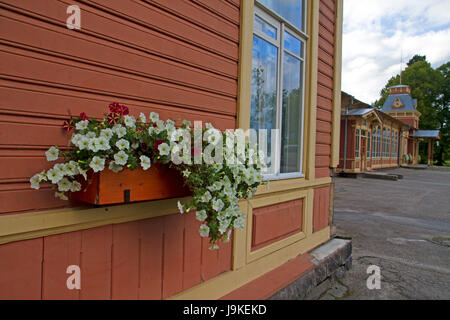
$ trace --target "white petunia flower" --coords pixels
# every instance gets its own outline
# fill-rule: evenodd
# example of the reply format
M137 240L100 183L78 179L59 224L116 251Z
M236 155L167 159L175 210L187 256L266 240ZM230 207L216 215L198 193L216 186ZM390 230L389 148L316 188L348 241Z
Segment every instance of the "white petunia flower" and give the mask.
M141 155L140 158L141 164L141 168L142 166L143 170L145 170L149 169L151 166L151 162L150 158L144 155Z
M95 138L91 138L88 143L88 149L94 152L97 152L99 149L98 150L97 139Z
M63 177L63 175L61 173L54 169L51 169L47 171L47 178L54 184L58 183Z
M171 119L167 119L166 122L166 126L173 126L174 128L175 124L175 121Z
M230 223L226 220L222 220L220 223L218 231L222 234L223 234L227 231L229 224Z
M124 139L121 139L116 142L116 147L120 150L129 149L130 143L129 145L129 141Z
M160 153L161 156L169 155L170 149L168 144L166 143L161 143L158 147L158 149Z
M114 155L114 159L116 164L119 165L126 165L127 163L128 158L128 154L123 151L120 151Z
M62 163L57 163L59 164L55 164L53 168L54 169L61 175L63 176L66 175L66 165Z
M91 161L89 165L93 170L94 172L98 172L103 170L105 165L105 159L101 158L97 156L94 156Z
M206 224L202 224L199 229L199 234L200 232L201 237L208 237L209 235L210 229Z
M183 171L183 176L185 177L189 177L191 173L190 170L187 169Z
M102 136L96 139L96 145L98 150L105 150L105 151L110 149L109 139L108 139L105 137Z
M155 112L151 112L150 114L150 118L152 122L157 122L155 121L159 120L159 114Z
M205 128L208 129L213 129L214 128L212 124L210 123L205 123Z
M206 191L205 194L204 193L200 199L200 201L206 203L210 201L212 197L209 191Z
M156 133L156 128L152 126L151 125L148 129L149 136L150 135L152 135Z
M212 206L214 210L217 210L215 211L220 212L224 206L224 204L222 200L220 199L213 199L213 206Z
M124 118L124 122L127 127L135 128L136 119L133 116L127 115Z
M126 131L127 133L125 126L124 128L121 124L117 124L115 125L114 125L113 129L114 133L119 137L117 138L121 138L126 135Z
M30 178L30 180L31 188L35 189L39 189L40 188L41 176L40 174L35 174L34 176Z
M183 120L182 123L182 125L186 127L190 127L192 125L191 121L185 120Z
M110 161L109 164L108 168L115 173L117 173L123 170L123 167L115 163L114 161Z
M76 129L79 130L83 130L87 129L89 122L88 120L81 120L83 121L79 121L76 125Z
M108 140L110 140L112 137L114 133L112 129L108 128L101 130L100 135L100 137L103 137L107 139Z
M73 181L70 189L71 192L77 192L81 190L81 184L77 181Z
M71 139L71 142L76 146L78 146L82 137L84 136L80 134L74 134Z
M59 155L59 149L53 146L47 150L45 154L46 154L47 161L54 161L58 159Z
M146 118L145 114L141 112L139 116L139 118L142 123L146 123Z
M70 190L72 185L70 181L66 178L62 178L58 183L58 191L60 191L65 192Z
M83 150L88 149L89 145L89 141L90 141L87 137L83 136L80 139L78 146L80 150Z
M93 139L97 137L95 132L91 131L89 132L85 135L85 136L90 139Z
M72 176L78 174L78 166L76 162L72 160L71 162L66 163L65 168L65 175Z
M200 210L196 212L196 219L200 221L200 222L204 222L206 220L207 216L207 214L205 210Z
M184 209L184 205L179 201L178 200L177 204L180 214L183 214L185 212Z
M166 128L167 134L168 136L172 136L175 133L176 129L173 125L167 125Z

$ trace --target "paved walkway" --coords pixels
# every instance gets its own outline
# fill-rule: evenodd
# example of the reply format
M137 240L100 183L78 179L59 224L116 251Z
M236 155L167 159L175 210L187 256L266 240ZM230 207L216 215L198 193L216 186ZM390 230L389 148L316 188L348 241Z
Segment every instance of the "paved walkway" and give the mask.
M404 179L396 181L367 179L362 178L356 179L337 178L335 197L335 224L339 235L353 238L353 267L336 286L323 295L321 299L450 299L450 171L414 170L402 168L388 171L404 175ZM379 266L381 273L381 289L368 290L366 283L368 277L367 268L371 265Z

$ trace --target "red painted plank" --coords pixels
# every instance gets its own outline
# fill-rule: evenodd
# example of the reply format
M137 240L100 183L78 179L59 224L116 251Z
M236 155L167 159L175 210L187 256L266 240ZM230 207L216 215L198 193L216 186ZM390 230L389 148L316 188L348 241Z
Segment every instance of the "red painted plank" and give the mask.
M89 300L102 299L102 300L111 298L111 290L112 236L112 225L105 226L81 231L82 235L81 261L82 283L82 289L80 293L80 299Z
M36 238L38 239L26 240L0 245L0 300L8 300L25 299L30 300L41 299L41 280L42 270L43 248L43 238Z
M113 239L112 262L112 299L138 299L139 273L139 222L130 222L114 225L113 226Z
M221 300L262 300L267 299L274 294L302 276L306 272L314 268L314 264L310 260L314 257L306 253L289 261L277 268L265 274L243 286L222 297Z
M3 38L23 45L51 51L56 54L80 61L92 62L106 70L113 69L132 74L138 74L148 78L160 79L192 87L196 87L231 96L236 96L237 90L237 84L235 80L195 68L160 57L140 54L138 51L127 48L111 46L105 50L105 43L101 41L94 41L85 38L73 37L73 33L69 30L61 32L61 29L56 27L52 28L44 23L22 17L18 17L23 21L17 21L18 15L7 12L8 18L0 17L0 26L4 26L2 34ZM69 41L72 46L66 46Z
M163 288L162 293L164 299L182 291L183 287L183 262L184 254L183 256L184 238L183 234L184 232L184 217L179 214L164 216L164 250L163 257L164 255L163 270Z
M139 231L141 240L139 274L140 272L139 293L139 299L161 299L162 295L162 278L163 238L164 216L140 221L139 226Z
M232 237L230 237L230 241L225 243L225 242L220 241L218 245L219 245L219 254L218 258L219 274L228 271L230 271L232 266Z
M211 245L208 238L202 238L202 258L201 275L202 281L206 281L218 275L220 271L218 263L219 259L219 250L210 250L209 248Z
M187 214L184 214L185 223L184 242L184 262L183 285L183 290L193 287L201 282L201 258L202 240L200 235L198 231L201 224L198 220L196 220L195 212L191 212Z
M321 168L316 168L315 171L315 177L318 178L323 178L330 177L330 169L327 167L323 167Z
M218 95L161 81L129 75L113 71L107 73L94 67L90 68L74 62L70 63L54 58L49 61L44 60L45 56L29 53L24 57L25 52L17 49L9 49L9 52L0 52L0 57L3 63L2 72L8 76L33 79L44 85L52 84L61 87L81 90L95 93L108 94L114 93L137 99L189 108L204 110L232 115L236 115L236 101L231 98Z
M80 290L76 289L69 290L67 286L67 280L70 275L66 273L68 267L72 265L80 266L81 238L81 231L77 231L73 232L44 237L44 255L42 281L42 299L52 300L59 299L68 300L79 299ZM81 272L81 278L83 278L83 274Z
M329 193L330 191L328 186L326 187L318 188L314 189L314 197L313 220L313 231L315 232L320 230L328 226L328 221L329 199Z
M77 34L81 37L87 37L85 33L92 39L100 38L124 46L131 47L142 52L168 57L177 61L201 68L210 70L217 73L233 77L237 77L237 66L236 62L199 48L182 41L176 40L161 33L125 20L117 18L90 7L79 4L83 14L83 34ZM41 18L52 23L56 22L65 27L67 16L66 12L67 4L57 1L48 1L43 5L34 1L26 1L6 0L2 3L8 3L37 15Z

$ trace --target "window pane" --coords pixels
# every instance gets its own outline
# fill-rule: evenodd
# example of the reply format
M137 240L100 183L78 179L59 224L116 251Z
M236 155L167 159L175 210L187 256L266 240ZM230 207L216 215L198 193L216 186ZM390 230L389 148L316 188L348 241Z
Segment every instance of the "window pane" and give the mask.
M301 41L293 36L287 32L284 32L284 45L285 49L299 56L302 56L302 45Z
M301 128L302 124L301 113L302 94L301 89L301 70L302 66L300 60L295 58L291 54L284 53L283 60L283 70L282 123L281 164L280 173L300 172L300 143L302 138L301 133Z
M294 25L294 26L303 31L304 30L303 25L303 0L260 0L258 1L268 8L272 10L285 19Z
M253 42L252 77L251 100L251 112L250 127L255 130L262 129L267 129L267 165L273 168L271 161L272 151L276 152L276 147L271 145L271 129L276 129L276 112L277 90L277 63L278 49L266 41L254 35Z
M255 15L254 25L254 29L262 32L266 34L276 40L277 38L277 29L273 26L269 24L263 20L259 17Z

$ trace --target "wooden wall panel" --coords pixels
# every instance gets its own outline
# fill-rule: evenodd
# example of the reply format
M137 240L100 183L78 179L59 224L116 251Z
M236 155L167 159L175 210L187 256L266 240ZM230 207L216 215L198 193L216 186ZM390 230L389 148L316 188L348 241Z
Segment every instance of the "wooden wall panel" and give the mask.
M151 300L161 299L162 295L162 275L163 259L164 217L156 217L158 218L144 220L140 222L140 236L141 240L140 263L139 267L141 271L139 285L139 299L153 299Z
M0 245L0 300L32 300L41 299L42 264L43 256L43 238L28 240Z
M318 86L317 109L316 140L316 152L318 149L320 153L316 153L316 159L315 163L316 167L315 174L316 178L328 177L331 174L329 169L330 165L332 125L333 90L334 86L333 82L334 74L334 48L335 0L321 0L319 7L319 35L318 66Z
M303 199L298 199L282 203L254 209L252 214L253 218L252 237L252 250L255 250L274 242L282 239L294 233L302 231L303 211Z
M67 233L49 236L44 238L44 247L43 251L44 255L43 263L42 286L42 299L49 300L79 300L80 290L75 289L69 290L67 286L67 279L71 274L66 273L68 267L72 265L80 266L81 246L81 231Z
M159 112L162 119L183 119L209 122L221 129L234 128L236 124L237 100L239 20L239 0L189 1L182 0L132 1L81 0L77 2L81 10L82 30L69 30L66 25L68 2L63 0L30 1L24 0L5 0L0 3L0 69L0 94L3 98L0 107L0 213L18 212L62 207L71 205L56 199L48 186L43 185L41 190L30 190L28 180L35 173L52 166L45 161L44 152L52 145L66 146L69 137L61 128L61 123L71 115L76 116L83 112L94 118L101 118L109 103L116 101L128 105L136 117L141 112L148 114L152 111Z
M113 228L112 224L102 227L94 228L81 231L81 263L80 267L82 272L80 298L84 300L103 300L111 298L111 276L112 256Z
M314 195L313 218L313 232L316 232L328 226L329 207L330 195L330 187L328 186L326 187L318 188L314 189Z
M139 273L140 237L139 239L139 222L131 222L113 225L112 263L112 268L111 283L112 287L111 294L112 294L111 299L138 299Z

